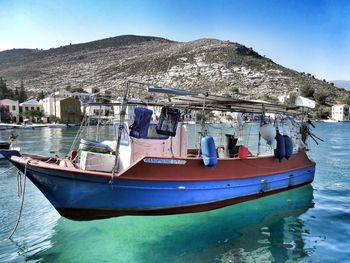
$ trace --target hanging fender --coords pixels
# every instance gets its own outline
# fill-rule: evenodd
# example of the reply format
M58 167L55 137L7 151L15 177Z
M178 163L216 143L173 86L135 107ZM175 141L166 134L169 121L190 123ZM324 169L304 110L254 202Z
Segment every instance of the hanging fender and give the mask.
M291 138L287 135L283 135L284 142L285 146L285 155L286 159L290 159L288 158L291 157L293 153L293 143Z
M202 158L205 166L212 167L214 167L217 163L218 162L217 157L216 148L214 140L212 136L208 136L208 135L201 139L201 146Z
M277 130L276 136L277 146L274 152L275 157L281 160L286 156L285 141L283 136Z

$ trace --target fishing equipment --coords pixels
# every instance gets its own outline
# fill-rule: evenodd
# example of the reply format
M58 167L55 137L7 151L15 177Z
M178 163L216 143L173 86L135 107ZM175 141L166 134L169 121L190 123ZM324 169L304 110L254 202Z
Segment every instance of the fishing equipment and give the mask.
M212 136L206 135L208 136L204 136L201 140L201 146L202 158L205 166L212 167L213 167L217 164L218 160L217 159L216 148L214 140Z
M160 116L159 121L156 127L156 130L158 134L170 136L174 137L176 134L177 127L180 117L181 114L179 109L175 108L165 107L163 107Z

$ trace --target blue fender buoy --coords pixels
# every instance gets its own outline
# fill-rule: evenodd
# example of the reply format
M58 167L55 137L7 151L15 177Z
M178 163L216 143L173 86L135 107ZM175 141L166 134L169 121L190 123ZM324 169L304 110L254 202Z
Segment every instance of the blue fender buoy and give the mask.
M285 155L286 159L290 159L288 158L291 157L293 153L293 144L292 140L289 136L285 135L283 135L285 146Z
M279 160L283 159L286 155L285 142L284 138L277 130L276 136L275 138L277 142L277 146L274 152L275 157L279 159Z
M212 136L206 136L201 139L201 146L202 158L205 166L212 167L214 167L217 163L218 162L217 159L216 148L214 140Z

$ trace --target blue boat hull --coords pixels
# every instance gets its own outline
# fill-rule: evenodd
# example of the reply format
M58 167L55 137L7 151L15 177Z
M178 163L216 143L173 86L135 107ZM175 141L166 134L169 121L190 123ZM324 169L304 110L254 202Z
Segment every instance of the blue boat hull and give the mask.
M27 176L40 190L62 216L76 220L87 220L105 218L124 215L161 215L205 211L222 207L232 204L258 198L307 184L313 181L315 172L315 165L308 167L271 175L261 176L241 179L206 181L160 181L130 180L115 178L112 183L106 178L87 176L83 174L74 174L32 166L27 168ZM20 170L24 171L24 164L14 163Z

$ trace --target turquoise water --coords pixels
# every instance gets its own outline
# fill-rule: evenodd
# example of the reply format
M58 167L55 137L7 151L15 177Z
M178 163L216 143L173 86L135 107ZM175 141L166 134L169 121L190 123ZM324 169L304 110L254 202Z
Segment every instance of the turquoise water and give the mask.
M310 156L318 163L315 181L311 185L272 196L204 213L154 217L122 217L96 221L76 222L60 217L37 189L28 180L22 217L12 241L6 238L15 224L19 203L16 188L15 170L0 175L0 262L350 262L350 164L349 160L350 148L350 124L331 124L321 123L317 125L316 133L328 141L318 146L311 144ZM75 134L76 129L53 129L43 128L32 131L28 130L19 131L18 143L23 151L40 154L62 155L67 152ZM11 167L6 161L0 161L0 173ZM0 131L0 138L8 137L9 131ZM111 129L106 129L105 134L111 133Z

